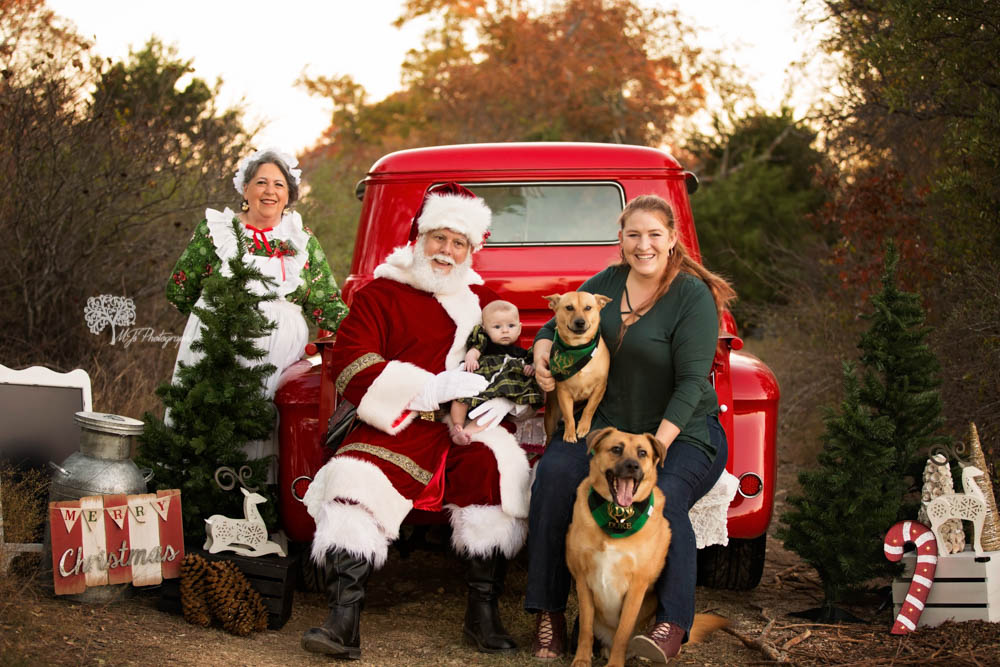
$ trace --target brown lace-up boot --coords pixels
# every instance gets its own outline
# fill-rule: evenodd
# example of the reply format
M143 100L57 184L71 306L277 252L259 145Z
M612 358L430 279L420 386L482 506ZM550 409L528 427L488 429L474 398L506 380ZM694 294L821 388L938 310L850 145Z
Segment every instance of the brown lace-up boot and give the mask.
M633 653L638 656L643 657L655 663L664 664L679 654L685 633L681 627L668 621L655 624L648 634L637 635L629 643L629 653Z
M562 657L566 650L567 641L565 616L563 612L549 612L543 611L537 614L535 631L531 649L533 657L539 660L546 661L556 660Z

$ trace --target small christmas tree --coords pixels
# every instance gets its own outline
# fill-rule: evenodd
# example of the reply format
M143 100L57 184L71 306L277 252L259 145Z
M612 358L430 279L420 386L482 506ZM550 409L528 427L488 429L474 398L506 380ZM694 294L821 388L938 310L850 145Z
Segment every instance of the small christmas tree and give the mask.
M891 243L887 250L881 291L871 297L874 312L866 317L872 324L859 343L862 367L860 379L853 365L844 364L844 396L839 411L829 411L825 417L825 430L818 468L799 475L803 495L788 498L791 509L783 515L778 537L819 572L824 588L823 618L834 619L834 605L843 599L845 593L875 576L890 574L895 567L883 555L884 534L901 516L904 497L913 482L913 469L920 470L916 452L942 441L939 434L941 405L937 391L936 362L924 339L928 333L918 295L900 291L896 283L898 254Z
M930 330L926 325L920 295L900 290L896 278L900 253L890 241L887 248L881 290L870 298L874 312L862 316L872 324L859 343L861 353L860 362L867 370L861 392L861 400L878 414L888 417L894 426L894 443L896 451L896 470L900 476L911 476L913 486L918 486L925 457L917 454L927 452L935 445L948 443L947 438L940 433L943 424L938 361L926 340ZM915 505L906 509L907 516L912 517L916 511Z
M205 537L205 518L216 513L237 517L242 516L243 495L221 490L214 479L220 465L236 470L247 464L253 472L245 482L263 494L270 460L248 460L242 447L249 441L270 438L276 416L273 404L265 397L265 379L276 369L272 364L258 363L266 355L256 342L276 326L259 310L259 303L277 298L273 291L259 296L250 288L255 281L266 287L275 283L243 260L240 252L227 263L230 277L220 270L205 280L203 290L205 306L192 309L202 322L200 338L191 347L204 355L193 365L181 363L175 383L162 385L156 390L170 414L168 424L147 412L144 417L145 425L137 462L153 469L156 487L181 489L184 531L188 538ZM265 522L274 524L274 501L260 507ZM238 248L246 247L247 241L237 221L232 222Z

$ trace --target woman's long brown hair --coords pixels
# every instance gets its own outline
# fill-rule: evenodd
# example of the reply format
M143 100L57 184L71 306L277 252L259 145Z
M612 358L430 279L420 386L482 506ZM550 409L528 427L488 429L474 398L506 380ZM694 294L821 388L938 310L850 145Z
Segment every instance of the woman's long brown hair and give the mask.
M668 291L673 281L681 271L698 277L709 287L716 305L721 327L723 315L729 303L736 298L736 293L727 280L707 269L692 259L682 241L677 233L672 209L666 201L657 195L640 195L630 201L623 210L618 219L620 229L624 229L625 223L632 214L641 211L650 213L658 217L676 238L676 242L659 285L651 297L632 310L637 313L650 307ZM620 345L628 326L623 319L619 335L618 345ZM622 253L622 260L617 266L629 266Z

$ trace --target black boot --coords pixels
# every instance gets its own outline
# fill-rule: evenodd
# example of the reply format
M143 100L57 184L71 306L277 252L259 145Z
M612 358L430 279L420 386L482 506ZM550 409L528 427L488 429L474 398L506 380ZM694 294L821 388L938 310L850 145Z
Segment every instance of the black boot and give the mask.
M349 554L341 550L328 552L324 566L324 585L327 595L330 612L322 626L310 628L304 634L300 643L305 650L340 658L356 660L361 657L359 623L364 601L366 583L372 569L371 563L364 559Z
M464 635L477 645L479 651L489 653L515 651L518 647L502 625L498 608L498 598L502 594L507 561L501 554L487 557L476 556L469 559L468 576L469 593L464 625Z

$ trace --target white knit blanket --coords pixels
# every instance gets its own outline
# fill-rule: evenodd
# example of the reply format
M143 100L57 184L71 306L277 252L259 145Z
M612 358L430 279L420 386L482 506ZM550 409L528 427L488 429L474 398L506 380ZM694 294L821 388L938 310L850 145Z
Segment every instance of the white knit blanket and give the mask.
M737 491L739 482L737 478L725 469L716 484L701 498L694 504L689 513L689 517L696 536L696 544L699 549L716 544L724 546L728 544L727 516L728 508Z

